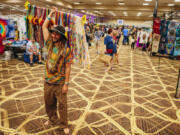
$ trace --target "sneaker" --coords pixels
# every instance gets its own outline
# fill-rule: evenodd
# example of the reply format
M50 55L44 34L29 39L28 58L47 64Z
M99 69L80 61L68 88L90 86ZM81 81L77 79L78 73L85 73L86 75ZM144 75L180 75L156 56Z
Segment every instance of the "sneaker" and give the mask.
M33 63L30 63L30 66L33 67Z

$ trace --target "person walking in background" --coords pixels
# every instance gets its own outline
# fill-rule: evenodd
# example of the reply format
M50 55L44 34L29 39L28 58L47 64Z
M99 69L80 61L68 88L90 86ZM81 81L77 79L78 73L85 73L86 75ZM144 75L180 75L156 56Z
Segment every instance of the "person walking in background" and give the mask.
M90 29L88 25L86 28L86 39L90 49L91 46L91 38Z
M106 54L110 56L111 56L110 64L109 67L110 65L110 70L112 70L113 58L114 51L113 53L114 49L113 34L113 30L110 28L108 31L108 35L106 36L104 40L104 44L106 45Z
M129 35L127 27L125 27L122 32L123 32L123 37L124 35L123 41L123 45L127 44L128 42L128 33Z
M102 34L100 30L99 31L99 27L98 26L95 30L95 34L94 32L95 38L95 42L96 46L97 54L99 54L99 44L101 37Z
M115 57L115 62L116 60L117 64L119 64L118 53L117 51L118 47L118 43L117 45L118 41L117 37L118 35L118 31L117 30L113 30L113 36L114 42L113 53Z
M134 50L135 45L137 40L137 32L136 28L134 28L132 34L131 33L132 39L131 49Z
M60 129L61 128L64 129L64 134L69 134L68 122L67 103L67 96L71 69L72 57L72 52L70 48L66 43L67 40L65 34L65 29L63 26L59 25L54 27L50 30L48 30L48 27L50 22L53 15L57 10L58 9L54 7L46 19L43 25L43 33L44 39L46 43L46 47L48 48L48 56L46 62L45 72L44 93L45 107L49 120L45 122L45 125L54 124L58 125ZM57 112L58 111L60 115L60 118L58 117ZM58 109L57 106L57 102L58 104Z

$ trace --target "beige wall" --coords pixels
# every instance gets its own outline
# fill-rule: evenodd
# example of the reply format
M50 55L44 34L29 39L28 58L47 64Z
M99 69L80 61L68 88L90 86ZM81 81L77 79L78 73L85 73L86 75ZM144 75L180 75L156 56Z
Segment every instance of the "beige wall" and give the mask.
M132 20L124 20L124 25L129 25L133 26L131 25L140 26L142 25L149 26L151 27L152 21L146 21ZM117 19L112 19L114 20L108 20L103 23L113 24L117 24Z

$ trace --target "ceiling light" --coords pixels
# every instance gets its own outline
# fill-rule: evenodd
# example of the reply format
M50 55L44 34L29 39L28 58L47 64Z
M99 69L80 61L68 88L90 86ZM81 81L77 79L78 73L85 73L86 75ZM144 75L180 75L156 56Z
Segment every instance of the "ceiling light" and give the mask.
M147 2L151 2L153 0L144 0Z
M66 6L69 8L72 8L72 6L70 5Z
M77 2L74 2L75 5L79 5L81 3Z
M153 17L153 15L149 15L149 17Z
M142 14L140 11L137 15L137 16L141 16Z
M148 5L150 4L148 3L143 3L143 5L147 6Z
M121 5L125 5L125 3L121 2L117 4Z
M175 0L175 2L180 2L180 0Z
M52 0L51 0L47 0L45 1L52 2Z
M176 4L168 4L168 6L174 6Z
M116 16L116 14L114 12L110 11L109 12L110 14L114 16Z
M19 3L23 1L19 0L8 0L5 2L10 3Z
M103 3L98 2L95 4L100 5Z
M127 12L123 12L124 16L128 16Z
M55 3L61 6L65 5L61 2L59 2Z
M16 7L20 7L20 5L15 5Z

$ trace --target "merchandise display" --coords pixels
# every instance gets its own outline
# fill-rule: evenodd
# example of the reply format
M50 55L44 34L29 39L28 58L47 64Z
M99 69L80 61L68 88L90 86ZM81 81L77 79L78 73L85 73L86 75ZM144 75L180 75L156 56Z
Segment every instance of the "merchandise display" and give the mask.
M66 29L67 44L73 51L74 62L77 63L83 64L84 66L89 65L90 61L90 59L88 49L88 45L86 41L86 39L84 25L82 22L82 18L75 15L63 12L58 12L54 15L56 16L51 20L51 23L49 27L50 28L54 25L61 25L67 28ZM26 22L27 36L30 40L32 36L36 39L37 43L39 41L41 47L41 49L44 45L42 30L42 26L46 17L47 17L50 11L50 9L46 9L34 6L29 5L28 12L27 10Z

